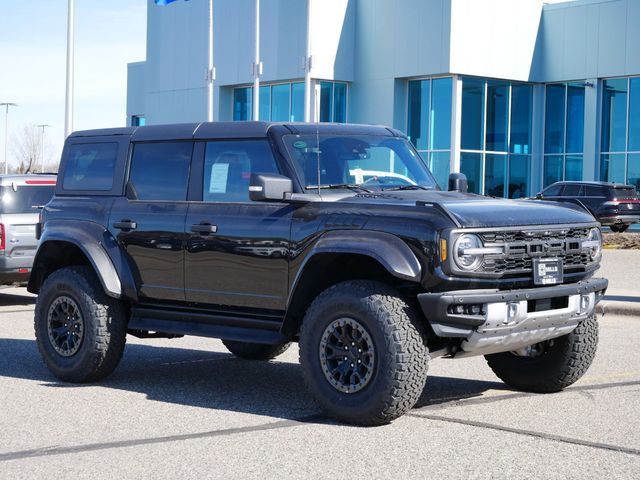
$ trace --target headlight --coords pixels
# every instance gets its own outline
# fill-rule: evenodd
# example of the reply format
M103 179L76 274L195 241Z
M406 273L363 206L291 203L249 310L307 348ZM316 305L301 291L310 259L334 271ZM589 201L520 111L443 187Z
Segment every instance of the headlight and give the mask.
M472 271L477 269L482 262L484 255L479 251L483 250L483 243L477 235L469 234L462 234L455 242L453 248L453 255L456 265L461 269L467 271Z
M601 232L599 228L591 228L588 235L587 241L583 242L583 248L586 248L587 252L592 260L594 261L600 258L602 251L602 236Z

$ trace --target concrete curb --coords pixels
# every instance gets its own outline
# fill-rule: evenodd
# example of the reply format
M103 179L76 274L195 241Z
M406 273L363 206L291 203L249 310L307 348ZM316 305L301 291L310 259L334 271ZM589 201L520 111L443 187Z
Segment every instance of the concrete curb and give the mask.
M615 301L606 299L599 302L596 308L597 312L603 315L610 315L631 316L640 318L640 302Z

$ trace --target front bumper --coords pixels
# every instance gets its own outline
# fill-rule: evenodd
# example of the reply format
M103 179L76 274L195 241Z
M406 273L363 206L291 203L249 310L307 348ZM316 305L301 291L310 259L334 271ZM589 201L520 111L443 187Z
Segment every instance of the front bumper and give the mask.
M492 290L472 290L437 293L425 293L417 295L420 305L435 334L441 337L460 338L462 351L455 356L483 355L514 350L569 333L583 320L593 314L595 306L604 294L608 285L608 280L601 278L583 281L578 283L508 291Z

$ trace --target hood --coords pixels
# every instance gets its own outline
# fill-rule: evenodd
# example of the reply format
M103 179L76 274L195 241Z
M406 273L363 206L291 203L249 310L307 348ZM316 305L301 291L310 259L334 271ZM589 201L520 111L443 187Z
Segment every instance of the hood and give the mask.
M415 205L417 201L427 204L438 204L445 210L463 227L472 228L535 225L591 223L596 222L593 216L578 205L536 200L513 200L487 197L474 194L455 192L414 190L401 191L377 192L370 194L359 194L342 199L343 201L405 205Z

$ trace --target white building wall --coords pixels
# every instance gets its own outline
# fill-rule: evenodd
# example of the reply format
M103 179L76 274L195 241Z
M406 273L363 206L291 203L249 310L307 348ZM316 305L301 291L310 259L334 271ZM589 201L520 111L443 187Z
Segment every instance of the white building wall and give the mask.
M146 110L145 99L146 80L145 76L146 68L146 62L136 62L127 64L127 125L130 125L131 117L133 115L145 115Z

